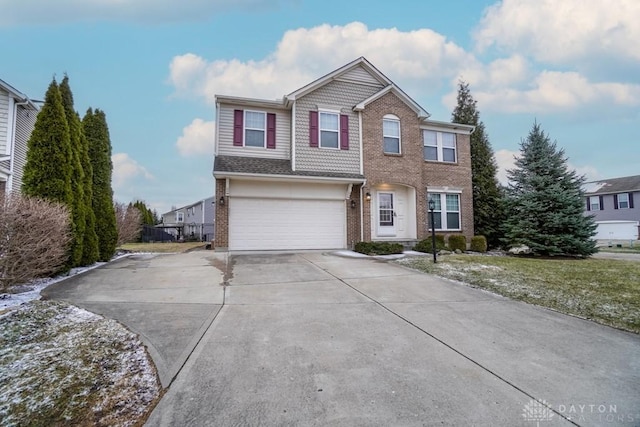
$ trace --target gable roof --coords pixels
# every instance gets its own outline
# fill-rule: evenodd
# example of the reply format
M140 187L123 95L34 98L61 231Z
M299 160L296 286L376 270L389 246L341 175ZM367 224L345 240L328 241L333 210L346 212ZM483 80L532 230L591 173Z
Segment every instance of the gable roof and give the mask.
M627 192L640 191L640 175L616 178L615 178L584 183L583 187L587 195L602 194L609 194Z
M416 102L403 91L394 84L392 83L370 97L357 104L353 109L355 111L361 111L365 109L367 105L374 101L391 92L397 96L414 111L415 111L419 118L424 119L430 117L430 113L426 111Z
M369 62L366 58L361 57L337 69L289 94L285 97L287 101L291 102L315 90L320 87L358 67L362 67L376 80L383 86L387 86L394 83L389 79Z
M7 92L14 98L18 100L22 103L25 103L35 110L39 110L39 107L26 95L20 92L16 89L1 79L0 80L0 87Z

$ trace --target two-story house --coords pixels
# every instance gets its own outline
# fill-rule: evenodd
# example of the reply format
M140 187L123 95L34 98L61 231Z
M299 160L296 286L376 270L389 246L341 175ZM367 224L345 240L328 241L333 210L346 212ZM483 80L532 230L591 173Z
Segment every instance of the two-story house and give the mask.
M214 239L214 206L215 198L212 196L162 214L162 223L156 227L161 228L179 240L185 239L189 240L210 241Z
M0 193L8 194L12 192L20 193L21 189L23 169L26 162L28 140L34 127L39 108L31 99L0 79Z
M358 241L415 241L429 236L428 198L435 201L435 228L438 233L473 235L473 218L470 153L470 136L473 126L430 120L426 111L368 61L362 57L290 93L280 100L267 100L217 95L214 170L216 201L215 249L220 250L270 250L351 248Z
M586 203L585 213L594 216L597 226L597 233L595 238L601 240L639 240L640 210L633 201L640 201L640 175L632 176L589 182L584 184Z

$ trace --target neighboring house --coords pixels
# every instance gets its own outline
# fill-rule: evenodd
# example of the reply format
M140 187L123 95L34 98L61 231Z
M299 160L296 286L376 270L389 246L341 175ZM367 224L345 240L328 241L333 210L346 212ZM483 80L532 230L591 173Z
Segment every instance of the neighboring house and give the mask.
M352 248L359 241L387 241L412 242L429 236L427 200L432 196L436 202L436 232L444 234L464 234L469 240L473 234L470 143L471 126L430 120L427 112L364 58L360 58L276 101L217 95L214 174L216 185L216 227L215 246L217 250L268 250Z
M174 236L179 240L188 240L211 241L214 237L214 197L210 197L192 204L173 210L162 215L162 224L157 226L163 229Z
M31 99L0 79L0 193L20 193L22 182L23 169L26 163L27 144L34 127L39 108Z
M640 201L640 175L588 182L584 184L586 199L586 213L594 216L598 226L596 239L603 240L635 240L639 239L640 215L640 209L637 205Z

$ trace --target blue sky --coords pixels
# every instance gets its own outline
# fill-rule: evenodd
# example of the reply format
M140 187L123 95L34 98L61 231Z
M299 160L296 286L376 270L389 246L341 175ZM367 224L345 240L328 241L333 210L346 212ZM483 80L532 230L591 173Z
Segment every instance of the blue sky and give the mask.
M640 125L640 1L617 0L613 8L608 0L474 0L385 2L372 0L366 2L283 0L59 0L0 0L0 78L34 99L41 99L53 76L59 80L68 73L77 109L82 116L89 106L106 111L112 141L114 169L113 185L116 199L125 202L140 198L160 213L205 198L213 193L212 165L215 93L275 99L363 55L426 109L435 120L449 121L455 101L456 83L461 76L470 85L501 169L508 168L535 119L566 153L571 166L591 180L640 174L638 129Z

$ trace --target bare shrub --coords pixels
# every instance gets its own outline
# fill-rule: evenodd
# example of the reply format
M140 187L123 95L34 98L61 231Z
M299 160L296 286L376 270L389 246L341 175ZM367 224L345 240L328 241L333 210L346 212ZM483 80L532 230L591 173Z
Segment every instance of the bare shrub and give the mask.
M15 195L0 200L0 290L5 290L14 285L26 283L36 278L45 277L60 271L70 255L68 251L71 240L71 219L69 209L62 204L37 198Z
M117 246L138 240L142 227L142 216L139 209L131 205L126 205L123 203L115 202L114 206L116 218L116 224L118 235Z

